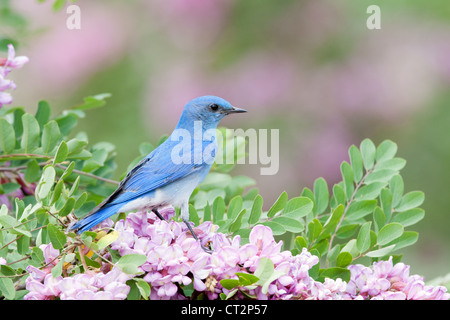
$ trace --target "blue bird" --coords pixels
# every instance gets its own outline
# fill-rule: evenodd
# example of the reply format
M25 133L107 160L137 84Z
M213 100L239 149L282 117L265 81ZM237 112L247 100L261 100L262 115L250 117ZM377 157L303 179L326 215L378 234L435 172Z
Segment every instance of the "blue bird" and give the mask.
M180 208L182 219L196 240L198 239L189 222L189 199L191 194L196 187L207 175L213 163L217 146L215 130L220 121L228 114L247 112L243 109L233 107L230 103L221 98L214 96L204 96L193 99L186 104L176 127L172 134L166 140L143 159L132 169L128 173L113 193L86 216L68 228L79 234L90 229L104 220L119 212L127 212L135 210L152 210L160 219L165 220L158 212L159 208L169 205ZM205 252L209 250L202 245Z

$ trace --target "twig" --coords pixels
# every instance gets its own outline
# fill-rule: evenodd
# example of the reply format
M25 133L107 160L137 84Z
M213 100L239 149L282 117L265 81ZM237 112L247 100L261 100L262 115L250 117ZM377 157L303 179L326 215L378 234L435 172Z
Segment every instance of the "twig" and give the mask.
M112 184L118 185L119 181L114 180L106 178L89 173L80 170L74 169L73 168L72 172L77 174L82 175L89 177ZM11 154L7 155L0 155L0 159L6 157L23 156L27 156L46 159L53 159L51 158L53 157L30 154ZM11 171L16 172L18 171L27 169L27 166L21 166L17 167L0 167L0 171ZM60 164L54 164L54 166L64 170L68 169L67 168L67 167ZM43 162L38 164L40 166L44 166L50 163L46 162Z
M341 218L340 219L333 234L331 236L328 248L328 252L331 250L333 241L335 236L336 236L338 230L343 221L348 210L355 197L357 192L363 183L368 174L370 174L374 169L373 167L372 169L368 170L359 183L357 184L351 197L347 203L347 205L345 208ZM328 260L327 263L328 265Z
M5 158L23 157L28 158L32 158L47 159L51 159L54 157L44 155L34 154L22 153L19 153L15 154L8 154L0 155L0 159Z

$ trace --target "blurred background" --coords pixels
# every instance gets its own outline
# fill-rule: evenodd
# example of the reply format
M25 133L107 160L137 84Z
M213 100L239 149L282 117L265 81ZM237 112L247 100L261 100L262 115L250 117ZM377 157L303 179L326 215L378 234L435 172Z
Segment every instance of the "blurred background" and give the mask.
M19 87L13 93L15 105L23 105L33 112L39 99L46 99L57 110L79 104L85 96L106 92L113 94L105 107L89 111L88 116L81 121L79 129L87 132L91 143L108 140L117 146L117 179L137 155L139 143L146 141L156 143L161 136L172 132L185 103L196 96L212 94L224 97L234 105L249 110L248 114L228 117L220 124L230 128L249 128L280 129L280 169L275 176L260 176L260 165L239 165L233 173L248 175L255 179L268 209L284 189L292 197L298 196L303 187L312 187L313 181L322 175L330 185L341 180L339 164L348 158L347 149L367 137L378 143L389 138L399 145L399 155L408 161L402 173L405 181L405 191L422 190L426 195L424 220L414 227L420 234L418 243L404 251L404 262L413 266L411 272L424 275L427 280L450 272L450 241L450 1L388 0L295 0L273 1L251 0L119 0L75 1L81 11L81 30L69 30L66 26L67 15L63 0L0 0L0 48L13 39L18 55L27 55L31 62L11 76ZM370 30L366 27L367 7L373 3L381 7L381 30ZM52 8L55 4L63 7L57 11Z

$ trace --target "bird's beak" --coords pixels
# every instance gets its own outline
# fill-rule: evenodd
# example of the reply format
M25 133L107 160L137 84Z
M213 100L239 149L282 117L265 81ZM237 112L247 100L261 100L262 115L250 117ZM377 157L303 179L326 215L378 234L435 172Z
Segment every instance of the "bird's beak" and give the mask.
M226 114L227 112L227 114L234 113L243 113L247 112L247 110L239 108L233 107L231 110L227 110Z

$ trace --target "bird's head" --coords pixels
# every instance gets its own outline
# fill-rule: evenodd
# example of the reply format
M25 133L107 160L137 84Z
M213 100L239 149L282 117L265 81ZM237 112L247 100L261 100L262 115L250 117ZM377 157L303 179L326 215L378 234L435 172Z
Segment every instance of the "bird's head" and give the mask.
M234 107L230 103L223 99L219 97L213 96L202 96L189 101L184 108L182 117L179 121L201 121L204 123L204 127L212 127L217 126L221 119L227 115L233 113L240 113L247 112L246 110Z

